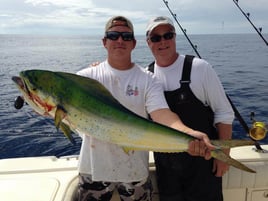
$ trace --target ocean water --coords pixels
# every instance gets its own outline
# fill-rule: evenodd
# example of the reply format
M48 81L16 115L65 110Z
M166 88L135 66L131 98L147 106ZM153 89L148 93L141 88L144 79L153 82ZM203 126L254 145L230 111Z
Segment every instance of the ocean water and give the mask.
M106 52L102 45L101 36L44 36L22 35L0 35L0 153L0 158L5 158L29 156L45 156L49 155L62 156L66 155L79 154L81 140L76 134L74 136L77 143L73 145L67 140L61 132L56 130L53 120L38 115L26 104L22 109L18 110L14 108L14 100L20 93L11 79L12 76L16 76L20 71L28 69L44 69L62 71L66 71L74 73L95 61L100 61L104 60L106 56ZM197 45L200 56L211 63L219 76L227 93L249 127L252 123L250 116L251 112L255 112L255 120L260 121L268 122L268 48L258 36L257 34L238 34L234 35L193 35L189 36L193 44ZM133 53L133 61L144 66L154 60L146 44L144 36L137 36L137 46ZM177 35L177 50L183 54L194 54L194 52L184 36ZM248 137L238 121L239 120L235 120L233 134L234 138L244 139ZM261 143L268 143L267 136ZM268 34L263 36L268 38Z

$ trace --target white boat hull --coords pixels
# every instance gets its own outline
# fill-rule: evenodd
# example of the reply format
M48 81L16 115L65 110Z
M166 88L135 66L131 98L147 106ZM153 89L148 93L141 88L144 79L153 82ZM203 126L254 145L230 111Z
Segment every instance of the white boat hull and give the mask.
M71 201L77 186L78 180L77 173L78 156L71 156L60 158L52 157L35 157L8 159L4 159L0 160L0 189L1 201ZM223 178L223 183L224 201L268 201L268 153L259 153L254 151L252 146L248 146L246 147L235 148L231 149L231 156L236 159L244 163L251 168L258 172L255 174L244 172L235 168L231 167L228 173ZM153 161L152 152L150 158L150 173L152 177L154 186L154 200L158 201L158 196L155 175L155 169ZM114 194L113 200L119 200L118 195ZM268 150L268 144L262 147Z

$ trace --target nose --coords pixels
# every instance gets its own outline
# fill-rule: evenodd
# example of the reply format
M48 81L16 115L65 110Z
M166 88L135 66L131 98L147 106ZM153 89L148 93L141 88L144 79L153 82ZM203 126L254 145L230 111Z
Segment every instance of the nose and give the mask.
M123 42L124 41L122 37L123 36L118 36L120 37L116 40L119 42Z

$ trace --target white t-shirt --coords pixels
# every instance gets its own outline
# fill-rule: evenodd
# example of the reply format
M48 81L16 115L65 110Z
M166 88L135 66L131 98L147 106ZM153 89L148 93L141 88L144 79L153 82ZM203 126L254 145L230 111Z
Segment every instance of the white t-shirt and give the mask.
M101 63L96 67L91 67L81 70L77 74L95 79L104 85L121 104L133 112L143 117L147 118L149 113L158 109L168 108L163 92L163 86L154 77L143 68L137 65L128 70L119 70L112 68L107 61ZM149 153L145 151L132 151L126 154L122 148L116 145L101 141L90 136L83 135L83 138L79 161L79 172L83 174L91 174L94 181L126 182L140 181L148 177L148 161Z
M230 104L230 103L226 97L225 92L221 83L215 71L209 63L202 59L196 58L192 62L191 80L190 87L195 96L206 105L210 106L214 113L214 124L221 122L227 124L232 124L234 117L234 113ZM163 86L165 91L172 91L176 89L180 88L180 81L182 74L183 67L185 56L180 54L176 61L171 65L167 67L159 67L155 62L155 67L154 72L155 76L160 80Z

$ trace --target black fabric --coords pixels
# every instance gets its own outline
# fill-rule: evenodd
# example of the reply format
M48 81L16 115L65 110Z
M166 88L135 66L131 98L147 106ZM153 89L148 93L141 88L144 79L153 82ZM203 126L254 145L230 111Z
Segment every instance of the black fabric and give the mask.
M195 157L191 156L187 153L154 153L156 167L157 181L160 194L160 201L223 201L222 190L222 178L215 177L212 171L213 159L207 160L201 157ZM194 56L186 55L184 63L182 77L180 81L181 87L173 91L165 91L165 96L171 110L179 115L184 124L194 129L207 133L210 139L217 139L217 134L216 130L213 126L214 114L210 107L206 106L195 96L190 88L191 79L190 79L192 63ZM148 69L153 72L154 65L152 64Z

